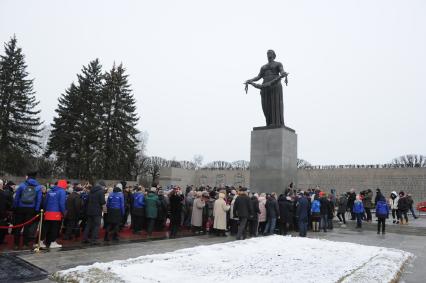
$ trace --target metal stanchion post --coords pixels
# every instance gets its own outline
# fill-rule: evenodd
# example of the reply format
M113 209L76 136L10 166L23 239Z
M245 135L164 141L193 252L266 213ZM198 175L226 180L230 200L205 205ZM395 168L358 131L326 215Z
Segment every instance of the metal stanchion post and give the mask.
M40 252L40 246L42 230L43 214L43 209L41 209L40 214L39 231L38 239L38 243L36 248L33 250L37 253Z

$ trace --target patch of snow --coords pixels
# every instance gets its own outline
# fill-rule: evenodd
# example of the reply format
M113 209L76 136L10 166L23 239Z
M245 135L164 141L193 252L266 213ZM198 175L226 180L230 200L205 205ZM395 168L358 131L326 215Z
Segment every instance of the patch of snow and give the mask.
M98 263L88 266L80 266L55 273L52 278L62 282L74 280L73 282L203 282L209 283L226 282L244 283L249 282L313 282L317 283L328 282L390 282L396 278L407 260L414 255L401 250L316 239L276 236L271 236L191 248L178 250L173 252L143 256L134 259L120 260L104 263Z

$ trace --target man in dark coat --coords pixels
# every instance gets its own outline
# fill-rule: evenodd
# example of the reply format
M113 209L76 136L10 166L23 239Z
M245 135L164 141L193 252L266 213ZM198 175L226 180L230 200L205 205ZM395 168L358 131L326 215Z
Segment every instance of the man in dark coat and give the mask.
M81 187L77 185L74 188L72 193L68 195L66 202L66 210L65 221L66 225L65 232L63 239L66 240L70 240L73 234L77 239L80 235L80 229L79 222L81 215L82 201L80 195Z
M182 217L181 217L183 205L182 201L184 200L184 196L180 190L181 189L177 187L172 190L172 191L169 198L170 206L170 238L175 238L179 229L181 222Z
M256 237L258 234L258 226L259 222L258 215L260 214L259 203L258 199L256 195L253 195L251 198L252 205L253 209L253 215L249 220L249 231L250 237Z
M250 199L247 194L247 190L246 188L242 188L238 197L236 198L233 209L233 215L237 217L238 217L239 221L238 230L236 238L238 240L245 239L246 237L246 230L247 220L251 217L253 216L253 210L252 203Z
M164 194L163 190L160 189L158 192L159 205L158 212L158 218L157 216L155 227L156 225L156 230L161 231L164 229L167 217L168 210L168 206L166 197Z
M296 205L297 208L296 213L298 219L299 225L299 235L302 237L306 237L307 233L308 221L308 217L310 209L309 203L305 195L301 192Z
M106 186L104 181L99 181L90 191L87 198L86 211L87 221L86 226L84 232L84 238L83 243L90 243L94 245L98 244L97 240L101 223L102 213L102 206L106 204L104 193L105 186ZM92 237L89 241L89 234Z
M354 214L353 209L354 203L356 199L356 194L354 190L355 189L351 189L349 193L348 194L347 209L350 211L351 215L351 219L349 220L355 220L355 212Z
M293 214L294 216L293 209L293 204L291 200L291 197L287 197L283 194L281 194L278 200L279 210L280 220L279 218L280 228L280 234L283 235L287 235L288 229L290 224L293 223Z
M267 219L267 223L265 228L264 235L270 235L274 234L275 229L277 220L279 216L279 208L278 203L275 197L275 193L272 193L267 199L265 207L266 209Z
M0 180L0 226L7 226L9 225L8 220L8 212L11 210L13 202L13 198L11 194L8 191L4 190L3 182L4 181ZM8 230L6 229L0 229L0 244L3 244L5 236L6 235Z
M408 224L408 218L407 214L409 210L409 203L407 198L404 192L402 190L399 194L398 207L398 212L400 216L401 222L401 224Z

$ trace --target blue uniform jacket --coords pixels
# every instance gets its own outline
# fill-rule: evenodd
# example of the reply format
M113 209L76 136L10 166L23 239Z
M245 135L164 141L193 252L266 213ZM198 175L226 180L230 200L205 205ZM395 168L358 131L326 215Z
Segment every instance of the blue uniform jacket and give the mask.
M353 209L354 214L355 213L364 213L364 207L362 201L357 201L359 200L355 201Z
M145 204L144 203L144 194L141 192L137 192L133 194L133 208L144 208Z
M48 220L60 220L65 213L66 209L66 194L65 190L57 186L55 186L49 190L46 195L45 208L45 219Z
M125 213L124 201L124 197L122 192L113 192L109 194L107 202L107 208L114 209L120 209L120 210L122 217Z
M15 197L14 200L14 207L16 208L21 207L34 208L35 211L39 211L40 209L41 204L42 200L42 196L41 185L34 179L29 178L24 182L19 185L16 191ZM25 204L21 202L21 195L23 191L28 185L31 185L35 187L36 194L35 203L33 204Z

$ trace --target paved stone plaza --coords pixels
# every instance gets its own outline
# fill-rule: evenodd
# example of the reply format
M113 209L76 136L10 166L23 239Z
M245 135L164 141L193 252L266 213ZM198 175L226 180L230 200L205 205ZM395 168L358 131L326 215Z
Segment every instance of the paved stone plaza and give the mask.
M222 238L209 236L198 236L196 237L188 237L169 240L162 240L147 242L113 245L106 247L98 247L65 251L56 251L52 250L50 253L34 254L22 254L20 257L39 267L44 269L50 273L60 270L66 269L80 265L87 265L96 262L105 262L116 260L126 259L144 255L168 252L179 249L191 247L199 245L206 245L229 241L234 241L233 237ZM375 223L371 224L363 223L363 230L356 230L353 222L349 221L347 228L339 228L339 224L335 223L335 229L327 233L308 233L308 237L315 238L322 238L334 241L349 242L373 246L381 246L391 248L399 249L413 253L417 257L406 266L401 277L400 282L423 282L426 277L426 247L425 243L426 229L426 218L422 217L423 218L413 221L407 226L387 224L387 235L377 235ZM47 279L39 282L50 282ZM292 234L296 237L296 232Z

